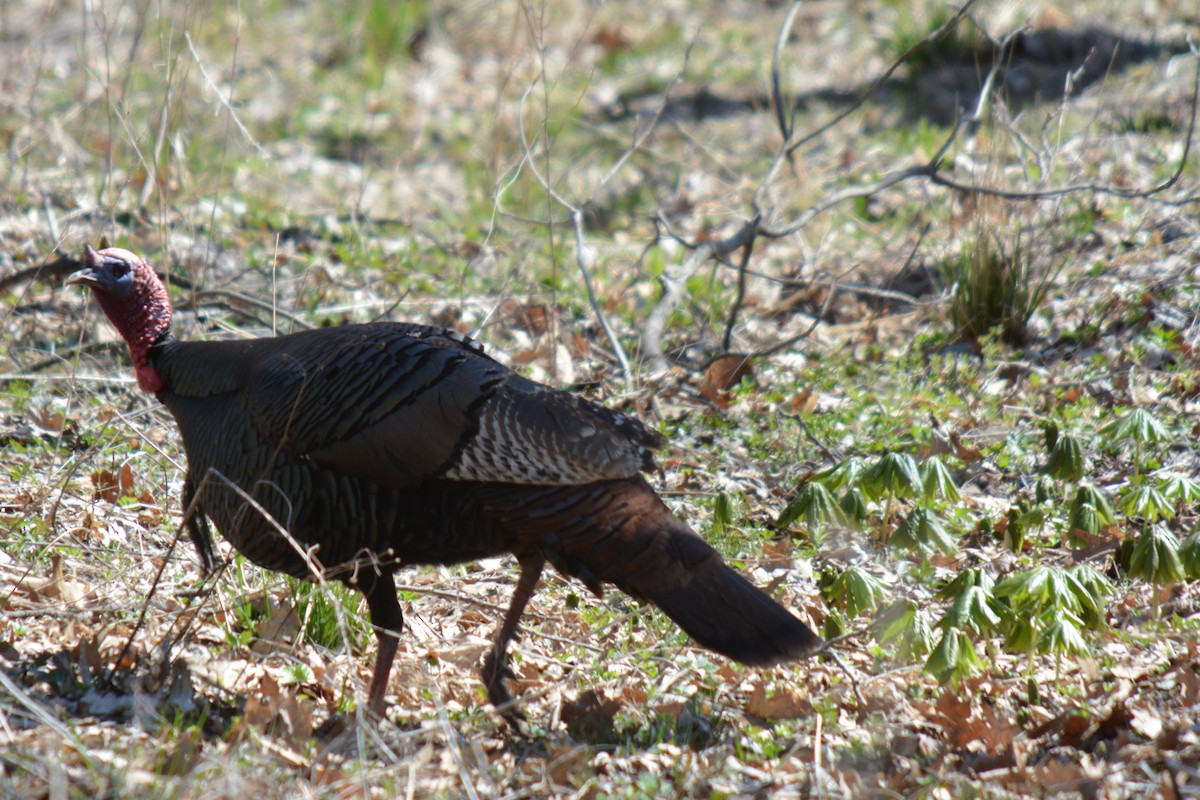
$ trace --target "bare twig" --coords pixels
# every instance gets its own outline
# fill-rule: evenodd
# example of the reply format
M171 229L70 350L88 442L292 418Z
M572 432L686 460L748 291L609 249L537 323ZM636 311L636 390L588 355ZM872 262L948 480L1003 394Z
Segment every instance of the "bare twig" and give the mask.
M934 41L954 27L964 18L976 0L967 0L951 18L903 53L849 106L830 120L800 138L794 138L794 129L790 122L784 127L790 134L772 161L765 176L756 190L752 202L755 212L761 214L765 191L774 181L780 169L796 150L838 125L869 100L916 51ZM789 25L791 14L790 9L784 25Z
M662 335L666 319L680 300L687 281L708 259L722 260L735 249L745 247L747 256L756 237L781 238L794 235L822 213L848 201L875 195L903 182L917 178L961 192L1018 200L1046 199L1083 192L1142 199L1163 192L1178 182L1188 162L1196 125L1196 110L1200 95L1200 62L1192 93L1191 118L1179 164L1172 175L1149 189L1132 189L1097 183L1080 183L1057 188L1017 191L963 183L943 172L943 160L963 131L976 126L985 111L1003 58L1017 32L1007 35L997 45L997 53L971 114L958 120L938 150L924 163L903 168L870 183L851 186L829 194L787 222L772 225L760 222L766 216L762 204L766 191L777 176L780 167L795 149L847 118L852 111L866 101L915 50L942 35L963 18L976 0L968 0L951 19L908 50L847 110L805 137L793 139L790 121L780 116L778 123L787 140L776 155L754 193L751 204L756 216L729 238L693 245L672 232L661 214L656 222L692 253L673 274L663 276L664 295L647 317L642 344L656 372L670 368L663 352ZM745 258L738 268L738 292L723 340L724 357L728 354L733 322L740 306L748 264ZM807 330L753 355L767 355L786 348L808 335L822 317L818 316ZM777 57L780 53L796 15L794 4L785 17L776 46ZM777 107L782 107L778 57L772 68L773 97ZM831 282L826 308L836 290ZM914 303L913 299L897 294L896 299Z
M590 268L594 262L593 249L586 245L582 208L572 203L556 191L547 179L542 176L537 167L525 131L523 122L525 101L536 84L530 84L519 103L518 126L523 153L523 161L550 198L570 212L574 227L576 260L584 283L590 305L620 364L627 388L633 390L633 375L629 360L619 339L600 307L591 277ZM611 178L611 172L604 180Z
M909 48L894 61L850 106L830 120L804 136L787 143L784 150L789 154L838 125L871 98L914 53L940 38L958 25L978 0L967 0L954 15Z
M592 187L587 197L580 203L572 202L553 187L549 179L539 171L523 124L525 103L535 86L545 83L545 74L541 75L525 90L518 104L518 129L522 150L522 160L550 198L570 214L575 238L575 251L577 263L593 313L605 334L621 367L627 389L632 390L634 379L632 367L619 338L600 307L591 274L595 261L594 249L586 244L585 212L599 194L621 170L633 155L639 152L658 126L671 98L671 93L681 80L695 43L695 38L685 51L683 62L671 83L663 94L662 101L649 122L636 132L629 146Z
M228 97L216 83L206 70L204 62L196 50L189 33L185 31L184 36L186 42L196 64L206 84L214 94L221 105L227 112L231 120L246 140L250 144L257 150L260 155L266 155L266 151L262 147L254 138L238 117Z
M583 213L581 209L573 209L572 213L576 243L576 258L590 304L599 323L610 343L621 367L627 390L633 391L633 373L629 360L617 335L600 308L590 273L590 269L595 263L595 250L584 243Z
M773 53L771 75L772 100L776 116L776 121L781 133L784 148L792 137L793 129L790 120L784 110L784 101L780 77L783 54L785 48L801 6L800 0L793 0L786 14L778 35Z
M961 126L956 126L941 147L928 162L902 169L871 183L848 187L828 195L822 200L805 210L792 220L779 227L764 225L760 228L761 234L769 238L782 238L796 233L819 215L849 200L870 196L903 182L918 177L931 178L937 174L938 166L945 154L956 139Z
M1175 170L1170 176L1148 188L1132 189L1096 182L1086 182L1040 190L1009 190L974 184L960 182L941 172L934 158L923 167L916 168L918 174L924 172L932 184L967 193L1013 200L1027 200L1050 199L1078 193L1088 193L1126 198L1148 198L1161 193L1178 183L1188 163L1195 136L1197 121L1197 109L1200 102L1200 58L1198 58L1190 103L1190 115L1188 129L1184 139L1182 152Z
M745 296L746 273L756 237L751 232L743 246L737 274L737 286L735 298L731 308L723 338L723 349L728 351L731 345L731 339L736 320ZM757 226L759 219L755 218L751 224Z
M222 289L206 289L198 291L195 297L196 304L207 301L219 306L238 313L246 314L245 308L251 308L266 312L276 317L282 317L291 323L295 328L303 330L312 330L314 326L297 316L284 311L276 307L274 303L258 299L245 293Z
M647 316L642 337L643 348L654 372L661 373L669 371L670 365L664 354L663 333L667 319L683 295L688 279L712 258L721 258L743 247L753 239L759 229L759 219L755 218L746 222L732 235L724 239L707 241L695 247L691 254L671 276L666 270L662 278L664 286L663 296ZM659 215L658 223L667 228L666 220Z

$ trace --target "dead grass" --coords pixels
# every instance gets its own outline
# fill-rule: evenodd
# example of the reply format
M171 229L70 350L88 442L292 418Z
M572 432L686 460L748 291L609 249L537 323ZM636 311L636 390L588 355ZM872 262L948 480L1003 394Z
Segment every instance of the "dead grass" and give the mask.
M1082 431L1093 483L1119 492L1132 474L1128 457L1100 449L1095 430L1131 404L1155 410L1175 437L1153 455L1160 467L1196 475L1197 166L1189 159L1176 183L1152 197L1120 194L1167 180L1183 157L1196 59L1185 51L1186 3L1129 11L1124 3L978 5L972 16L995 40L1031 22L987 112L993 124L961 131L943 162L954 179L1019 192L1092 182L1105 190L1006 200L992 227L1028 231L1034 268L1063 266L1018 351L988 336L951 346L935 271L978 238L979 196L915 176L857 198L854 189L931 158L949 137L954 108L974 106L990 61L924 60L771 171L781 143L769 86L773 51L785 10L745 1L706 9L646 4L429 4L419 35L376 38L368 60L360 44L371 3L247 8L223 3L78 9L24 0L0 7L0 136L0 281L106 235L181 280L174 293L181 337L238 337L383 316L437 322L474 332L514 368L645 414L673 437L658 486L679 514L799 613L828 626L833 612L817 591L822 571L857 565L934 614L945 605L933 592L961 570L982 566L1002 576L1032 564L1094 563L1119 581L1086 657L1017 656L995 641L979 646L985 670L942 688L915 655L897 659L853 619L831 658L756 672L696 649L658 614L614 593L600 603L558 576L547 579L527 612L513 663L533 739L514 738L487 708L476 667L516 574L507 561L403 572L407 626L391 687L391 722L376 724L357 717L373 651L355 595L298 615L296 586L237 561L203 587L189 545L176 542L183 453L169 417L136 390L114 333L82 295L28 275L3 283L0 422L0 797L501 796L1197 796L1200 694L1196 581L1162 588L1122 577L1114 556L1134 522L1077 546L1051 525L1031 531L1032 546L1015 554L1003 546L1003 521L1034 494L1046 419ZM770 524L808 474L852 455L944 453L965 496L950 520L960 553L926 560L897 556L879 544L880 530L840 528L824 538ZM845 112L896 54L897 3L803 3L779 73L800 137ZM738 291L737 246L723 263L688 260L695 246L733 235L758 207L764 228L794 231L756 240ZM660 276L680 286L664 323L665 374L648 365L641 332L665 295ZM339 737L313 738L312 730L340 712L352 723ZM1198 509L1184 502L1170 525L1186 536ZM628 383L598 311L631 359ZM839 191L847 200L810 219L804 214ZM574 208L586 248L576 250Z

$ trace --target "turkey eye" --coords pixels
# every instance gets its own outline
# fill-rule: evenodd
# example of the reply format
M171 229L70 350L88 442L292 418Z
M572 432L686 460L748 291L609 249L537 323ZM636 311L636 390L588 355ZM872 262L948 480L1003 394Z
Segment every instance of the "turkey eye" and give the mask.
M125 276L129 271L129 265L122 261L117 261L112 263L112 270L115 277L120 278Z

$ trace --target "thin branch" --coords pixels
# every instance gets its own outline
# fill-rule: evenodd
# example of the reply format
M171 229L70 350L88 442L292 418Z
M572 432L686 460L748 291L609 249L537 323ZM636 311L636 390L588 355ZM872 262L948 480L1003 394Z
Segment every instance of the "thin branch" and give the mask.
M1200 61L1198 61L1190 105L1192 113L1181 156L1174 172L1167 178L1152 187L1144 189L1130 189L1094 182L1080 183L1054 188L1038 190L1008 190L957 181L942 171L940 166L944 156L964 126L960 122L935 154L926 163L911 166L871 183L847 188L834 193L807 209L790 222L776 229L765 225L761 231L762 235L777 238L794 234L818 215L845 201L872 195L912 178L925 178L932 184L967 193L1013 200L1027 200L1048 199L1084 192L1128 198L1146 198L1160 193L1174 186L1180 179L1188 163L1197 125L1197 106L1200 101Z
M600 308L590 273L590 268L595 260L594 249L585 245L584 239L583 214L581 209L574 209L573 216L576 244L576 253L577 261L584 283L588 299L599 323L609 341L620 364L627 389L632 391L634 380L630 363L617 335Z
M518 103L518 130L522 151L521 163L527 165L531 173L552 200L570 213L574 229L576 259L592 311L609 341L622 370L627 389L632 390L634 381L632 367L617 334L608 321L599 304L590 270L595 261L594 250L586 245L585 211L595 200L597 196L644 145L657 129L671 98L671 94L681 81L696 42L694 38L685 51L683 61L673 80L662 96L662 100L648 124L636 132L630 145L593 186L585 199L577 204L569 200L553 187L550 182L538 169L523 123L526 100L538 83L545 84L544 74L534 80L522 95ZM541 221L537 224L553 224Z
M1129 198L1146 198L1167 190L1179 181L1189 159L1197 121L1196 109L1200 98L1200 66L1198 62L1191 104L1192 113L1183 151L1176 170L1170 177L1149 189L1135 190L1098 183L1084 183L1042 190L1013 191L962 183L942 171L943 159L964 130L977 124L985 110L1005 53L1016 32L1005 37L997 44L997 57L984 81L972 114L957 121L947 138L928 161L905 168L870 183L845 188L831 194L802 212L789 222L774 226L761 224L763 195L778 173L780 167L794 149L840 122L872 95L882 84L916 49L940 36L965 15L976 0L968 0L951 19L906 52L847 110L802 139L790 140L777 153L751 201L756 217L729 238L700 244L689 243L670 230L669 225L660 213L655 223L692 253L673 274L663 275L664 295L647 317L643 338L643 346L656 372L666 371L670 365L664 354L662 338L666 320L682 296L687 281L709 258L722 259L738 247L752 247L755 237L781 238L794 235L820 214L846 201L871 196L910 179L923 178L934 184L959 191L1016 200L1047 199L1083 191ZM744 261L739 270L739 289L730 323L725 330L724 350L728 352L733 319L740 305L747 265ZM810 334L820 319L819 315L808 330L752 355L768 355L790 346ZM778 53L794 20L790 8L776 49ZM772 73L776 103L783 92L777 85L779 66L777 62ZM785 120L780 122L782 132L787 133L792 127ZM890 299L914 302L911 298L897 294ZM831 284L827 303L833 296L835 285Z
M680 68L672 81L662 94L662 100L648 124L635 135L631 144L596 184L582 205L586 207L592 203L600 191L610 182L630 158L641 149L644 144L656 130L668 106L673 92L682 80L684 75L697 39L693 38L686 48Z
M195 304L200 305L202 300L252 318L245 309L251 308L266 312L289 321L294 327L303 330L312 330L314 326L295 315L277 308L272 302L260 300L244 293L222 289L204 289L197 292L195 296Z
M826 196L823 200L810 207L782 227L775 228L768 226L761 227L761 234L769 238L780 238L792 235L804 227L816 217L828 210L849 200L870 196L910 179L918 177L931 178L937 174L938 164L945 153L956 138L960 128L956 127L943 145L929 162L909 167L870 183L845 188Z
M780 75L783 53L801 6L800 0L793 0L786 14L778 35L773 53L771 73L772 100L776 116L776 121L781 133L784 148L786 147L793 134L793 129L784 110Z
M697 246L684 244L694 248L691 254L671 276L665 270L662 279L664 286L663 296L647 316L642 337L643 348L654 372L664 373L670 370L670 363L664 355L663 333L667 319L683 295L688 279L693 275L711 258L721 258L747 245L757 234L760 222L757 217L746 222L732 235L724 239L707 241ZM669 230L666 221L660 215L657 222ZM678 239L672 232L668 234Z
M855 283L845 283L834 281L825 281L788 279L780 282L789 287L798 288L808 288L825 285L829 288L835 287L842 292L852 295L863 297L869 297L914 306L922 305L922 301L915 297L906 293L895 290Z
M856 111L874 95L910 57L916 51L938 38L960 22L977 0L967 0L952 17L907 50L898 58L848 107L828 121L809 133L798 139L789 138L780 148L769 167L765 176L756 190L752 202L755 213L762 213L761 205L765 191L774 180L783 164L788 161L796 150L839 124ZM794 133L789 123L786 128ZM789 21L785 17L785 24Z
M525 101L540 78L526 89L519 102L517 122L522 149L522 159L549 197L571 213L575 235L575 251L577 264L584 283L590 305L620 364L627 389L632 391L634 380L631 365L618 336L609 323L598 302L591 277L590 268L594 260L593 250L586 245L582 207L578 207L557 192L538 170L523 125ZM607 181L614 173L610 173L602 180Z
M14 291L17 286L25 283L49 279L60 282L73 272L81 268L81 263L77 258L56 252L54 260L32 267L26 268L0 278L0 297Z
M902 54L847 108L832 119L801 138L788 142L785 147L785 153L789 155L799 148L836 126L853 113L872 97L915 52L933 42L958 25L977 0L967 0L956 13L936 29L928 34L909 48Z
M964 192L1015 200L1048 199L1078 193L1091 193L1126 198L1147 198L1160 193L1174 186L1180 180L1188 162L1194 139L1197 121L1197 105L1200 100L1200 61L1198 61L1190 106L1192 112L1182 154L1175 170L1169 177L1148 189L1127 189L1111 185L1092 182L1080 183L1044 190L1006 190L972 184L964 184L940 172L932 162L928 166L928 177L933 184Z
M731 308L723 338L723 350L729 350L733 331L739 311L744 301L747 269L756 238L752 230L743 246L737 274L737 286L735 298ZM751 224L756 228L760 220L756 217Z
M243 136L260 154L265 156L266 152L262 147L253 137L238 117L227 96L216 83L206 70L205 66L192 41L190 33L184 31L184 38L193 57L206 83L229 114L230 118Z

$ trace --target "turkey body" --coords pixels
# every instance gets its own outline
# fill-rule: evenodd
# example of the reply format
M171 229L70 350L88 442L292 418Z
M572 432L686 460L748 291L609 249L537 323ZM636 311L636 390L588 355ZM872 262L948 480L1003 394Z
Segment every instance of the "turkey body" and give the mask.
M481 670L490 701L516 724L507 687L506 650L547 561L600 596L606 583L655 604L700 644L748 665L768 665L812 654L822 642L807 626L723 562L715 550L670 512L643 478L666 439L634 419L521 377L486 355L480 346L455 331L415 324L379 323L322 329L273 338L222 342L183 342L170 336L170 305L166 290L146 261L123 249L87 250L83 268L67 281L91 286L102 307L129 345L141 389L155 393L178 423L189 462L184 487L185 522L207 572L216 564L210 520L239 553L263 567L301 578L337 579L363 591L380 645L368 694L370 708L380 713L403 621L392 572L406 565L459 563L510 552L522 568L511 603Z
M567 553L576 538L569 522L611 517L644 515L653 493L638 474L662 439L632 419L517 377L460 334L425 326L377 322L245 342L191 343L168 339L151 350L151 361L164 382L157 395L177 421L188 457L187 502L195 498L199 518L208 517L240 553L261 566L298 577L312 577L314 566L337 578L388 560L397 564L450 564L543 545L550 525ZM211 542L196 542L205 561L211 565Z

